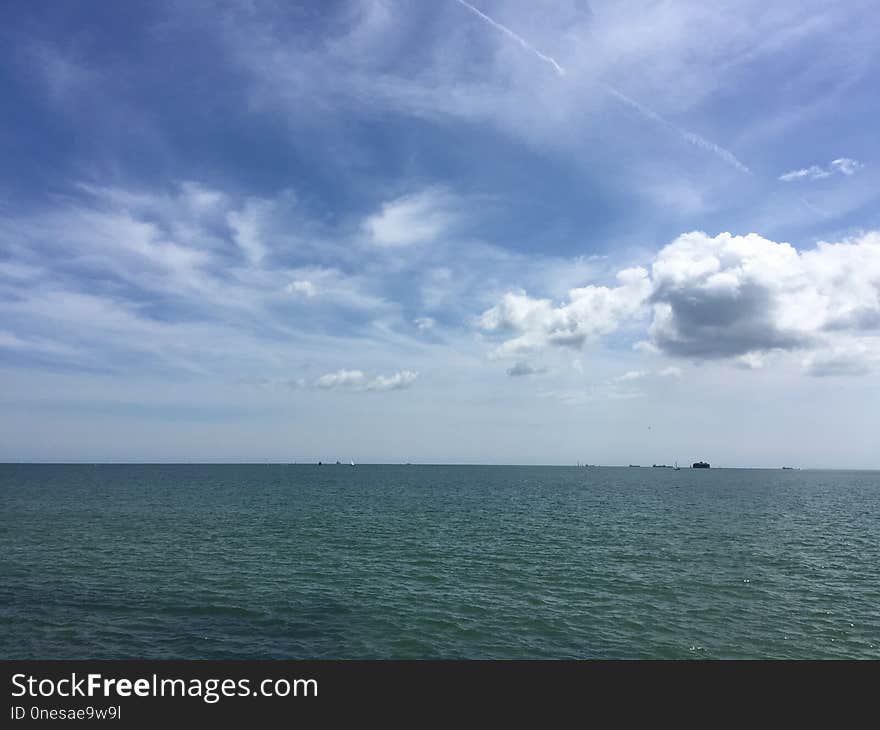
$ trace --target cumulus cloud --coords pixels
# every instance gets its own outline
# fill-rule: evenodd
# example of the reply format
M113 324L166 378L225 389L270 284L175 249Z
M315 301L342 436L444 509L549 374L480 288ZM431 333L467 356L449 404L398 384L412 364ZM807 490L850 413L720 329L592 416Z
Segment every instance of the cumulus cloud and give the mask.
M409 387L414 383L418 376L416 372L406 370L398 372L390 376L378 376L367 383L366 390L378 391L399 390Z
M880 233L841 243L819 243L816 248L800 252L788 243L777 243L753 234L737 237L725 232L712 238L701 232L682 235L660 251L652 267L652 302L655 315L649 331L654 344L669 354L709 358L744 356L773 350L819 346L830 331L862 332L880 327Z
M630 268L617 273L618 285L613 287L590 285L569 290L568 303L556 306L551 300L532 298L524 292L508 292L499 304L485 311L478 320L478 327L486 332L512 336L497 347L493 353L495 357L515 356L538 350L549 345L559 345L580 348L585 342L613 332L625 320L637 314L650 291L648 272L642 268Z
M433 329L436 324L436 322L433 318L429 317L419 317L414 320L414 323L419 330L422 331Z
M342 369L335 372L325 374L317 378L314 383L315 387L322 389L350 388L351 387L362 387L366 380L364 373L359 370L348 370Z
M364 230L373 244L380 247L405 247L430 242L438 237L449 228L456 218L452 197L442 189L430 188L417 193L397 198L383 204L380 210L366 219L363 225Z
M571 290L568 302L556 307L550 300L534 298L523 292L505 294L500 303L484 312L477 322L482 330L507 337L490 355L497 357L533 352L555 345L575 347L613 332L628 321L651 314L643 349L663 354L696 359L731 359L743 367L760 368L767 352L796 350L815 354L805 364L810 374L857 373L864 369L852 363L873 363L871 339L880 336L880 233L875 232L837 243L819 242L814 248L803 250L753 234L738 237L727 232L711 237L701 231L681 235L658 252L649 270L628 269L618 273L618 287L589 286ZM644 374L635 370L620 379L636 379Z
M788 244L778 244L753 234L743 237L724 234L711 238L700 232L681 236L660 251L652 266L652 273L654 318L649 331L654 344L667 353L700 357L723 357L740 355L750 351L792 347L805 344L813 329L806 320L817 316L800 269L798 252ZM798 301L793 301L792 296L805 295Z
M831 162L827 168L814 164L809 167L790 171L779 176L779 180L786 182L821 179L829 177L833 174L838 173L848 176L854 175L863 164L856 160L849 158L837 158Z
M398 372L388 376L379 375L371 379L359 370L348 370L342 369L335 372L322 375L315 380L313 384L315 388L327 390L380 391L400 390L409 387L414 383L418 376L416 372L406 370Z

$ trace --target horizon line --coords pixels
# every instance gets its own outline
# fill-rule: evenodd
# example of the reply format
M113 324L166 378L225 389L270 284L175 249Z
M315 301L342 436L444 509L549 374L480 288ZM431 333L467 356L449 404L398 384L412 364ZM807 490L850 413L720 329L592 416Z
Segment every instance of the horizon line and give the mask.
M408 466L513 467L570 468L574 469L595 468L638 468L651 469L655 468L676 470L671 465L621 464L523 463L457 462L357 462L353 465L343 461L242 461L132 461L128 460L112 461L0 461L0 466L252 466L344 466L350 468L358 466ZM709 469L742 470L817 471L880 471L880 466L871 467L811 466L756 466L718 465ZM688 464L679 466L679 470L694 470L693 466Z

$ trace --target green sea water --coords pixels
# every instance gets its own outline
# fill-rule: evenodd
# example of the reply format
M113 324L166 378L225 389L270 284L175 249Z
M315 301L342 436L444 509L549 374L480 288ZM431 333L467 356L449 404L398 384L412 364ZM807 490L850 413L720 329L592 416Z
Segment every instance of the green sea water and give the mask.
M880 472L618 468L362 465L0 465L0 657L18 658L880 658Z

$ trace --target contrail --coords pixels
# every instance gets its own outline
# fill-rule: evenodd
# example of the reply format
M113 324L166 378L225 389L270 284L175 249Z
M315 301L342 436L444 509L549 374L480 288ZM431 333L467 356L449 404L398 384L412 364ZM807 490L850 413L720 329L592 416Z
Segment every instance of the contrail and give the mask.
M559 76L565 76L565 69L553 58L541 52L531 45L523 38L505 26L499 23L476 8L463 0L455 0L460 4L472 12L498 30L502 32L510 38L545 62L551 65Z
M751 174L750 169L737 158L734 154L713 142L693 132L679 128L671 122L644 105L620 92L616 89L600 81L600 85L611 95L620 101L634 109L645 117L662 125L673 131L683 139L694 145L712 153L745 174Z
M671 130L680 137L691 144L714 154L727 163L745 174L751 174L751 170L729 151L709 140L693 132L678 127L649 108L620 92L604 82L599 82L605 91L620 101L634 109L647 118ZM523 38L507 27L499 23L464 0L455 0L460 4L496 29L500 31L545 62L551 65L559 76L565 76L565 69L553 58L539 51Z

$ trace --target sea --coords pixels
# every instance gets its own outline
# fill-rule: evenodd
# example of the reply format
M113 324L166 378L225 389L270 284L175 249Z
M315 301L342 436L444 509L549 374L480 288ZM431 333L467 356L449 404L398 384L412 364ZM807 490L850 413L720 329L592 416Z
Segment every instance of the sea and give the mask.
M505 466L248 464L244 465L42 465L0 464L0 658L96 658L477 659L880 659L880 472L787 470Z

